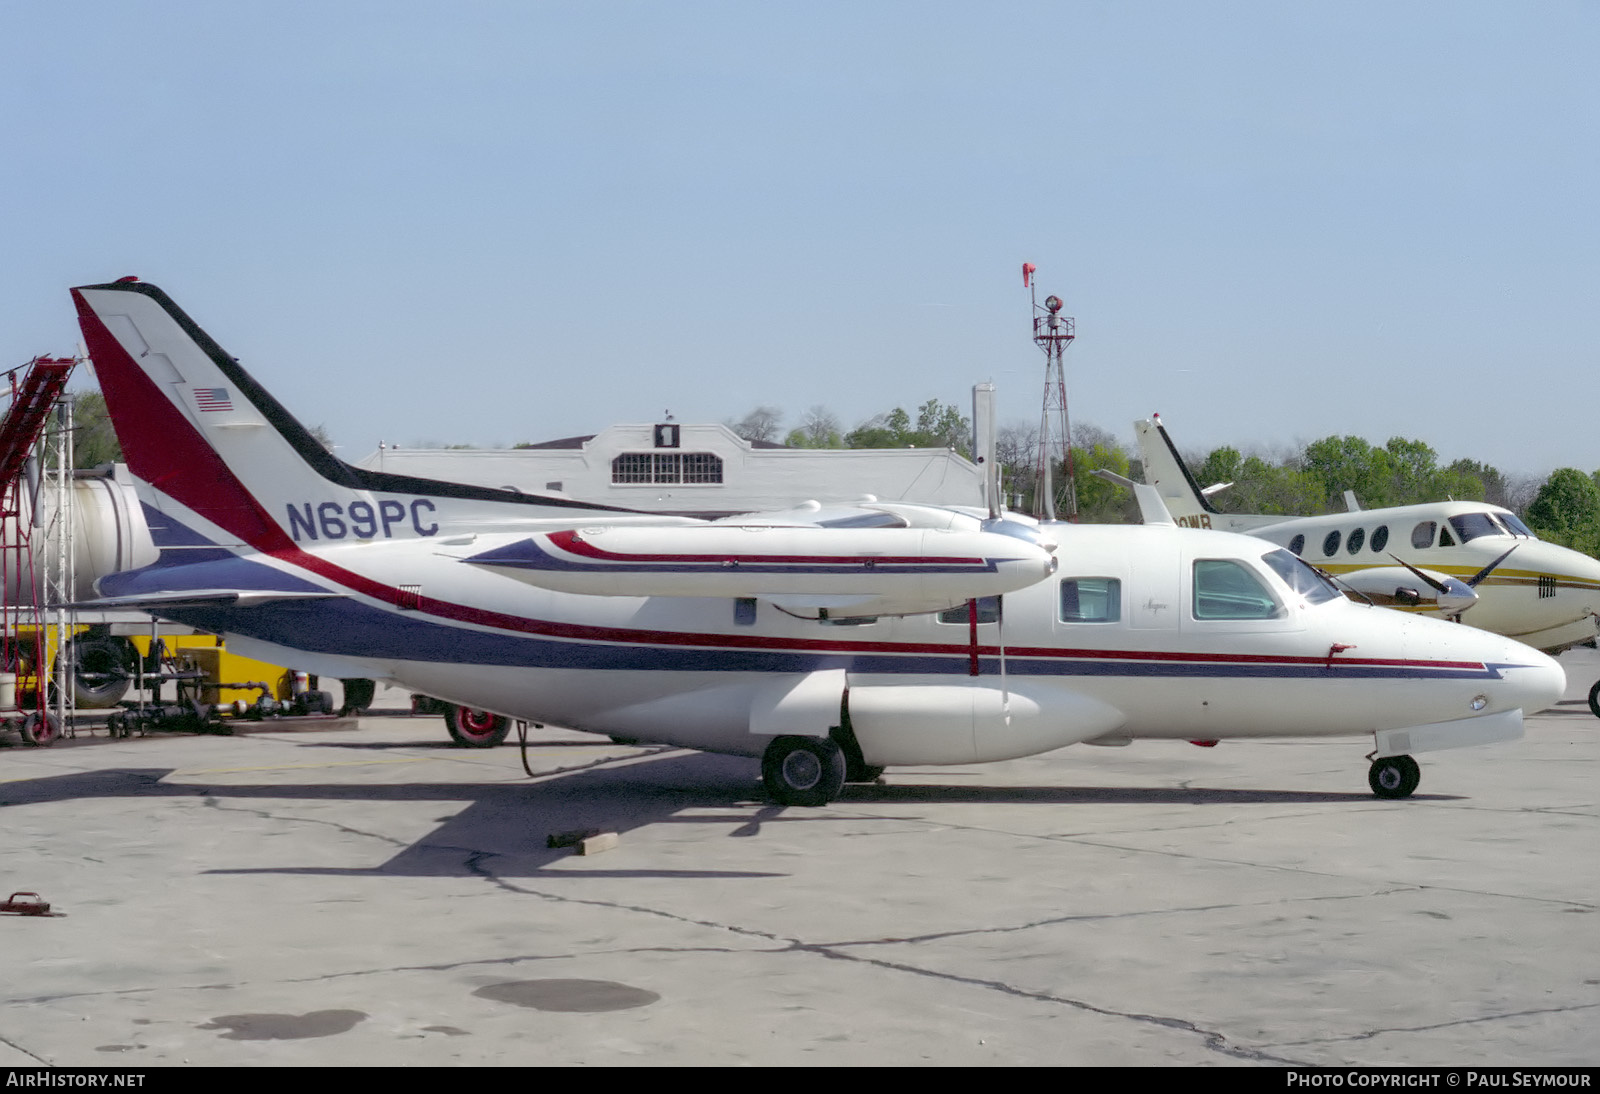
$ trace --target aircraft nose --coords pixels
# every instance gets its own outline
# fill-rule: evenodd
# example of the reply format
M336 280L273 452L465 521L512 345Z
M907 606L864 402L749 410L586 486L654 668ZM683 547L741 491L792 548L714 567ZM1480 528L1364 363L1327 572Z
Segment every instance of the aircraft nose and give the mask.
M1565 671L1554 658L1517 643L1507 654L1500 665L1504 683L1495 693L1496 705L1504 709L1521 708L1525 715L1531 715L1555 705L1565 692L1567 684Z

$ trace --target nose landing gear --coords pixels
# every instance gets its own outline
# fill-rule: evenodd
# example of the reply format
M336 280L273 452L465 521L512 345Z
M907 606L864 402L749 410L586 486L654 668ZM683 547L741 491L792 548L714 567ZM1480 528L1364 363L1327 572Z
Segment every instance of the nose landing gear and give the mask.
M1420 782L1420 768L1414 759L1408 755L1381 757L1373 761L1369 770L1369 785L1376 796L1387 799L1400 799L1408 797L1415 791Z

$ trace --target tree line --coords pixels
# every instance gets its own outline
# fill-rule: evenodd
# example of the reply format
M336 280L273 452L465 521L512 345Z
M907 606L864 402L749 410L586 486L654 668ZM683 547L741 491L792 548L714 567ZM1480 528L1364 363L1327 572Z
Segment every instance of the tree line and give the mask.
M1306 516L1345 511L1344 492L1352 491L1363 508L1380 508L1449 500L1481 501L1513 510L1543 538L1600 557L1600 473L1561 468L1544 478L1514 478L1486 463L1464 457L1441 467L1437 452L1424 441L1394 436L1380 447L1354 435L1332 435L1300 447L1269 453L1222 446L1205 453L1189 452L1183 455L1199 484L1232 483L1210 500L1222 512ZM949 447L970 457L971 424L957 408L932 398L918 408L915 419L901 407L875 416L847 433L826 407L813 406L783 438L789 446L818 448ZM1072 476L1081 521L1088 523L1130 523L1140 519L1132 493L1093 474L1100 468L1142 482L1141 462L1115 435L1090 423L1072 428ZM1002 468L1002 486L1009 506L1022 512L1033 509L1039 431L1037 425L1015 422L998 429L996 457ZM748 440L774 441L782 431L782 413L765 405L728 426ZM1052 472L1058 484L1067 481L1064 466Z

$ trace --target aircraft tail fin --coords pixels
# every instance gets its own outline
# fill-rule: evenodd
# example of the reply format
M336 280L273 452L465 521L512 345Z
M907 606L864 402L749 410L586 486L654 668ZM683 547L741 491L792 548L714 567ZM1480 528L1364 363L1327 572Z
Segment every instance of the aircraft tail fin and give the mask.
M271 553L314 542L386 539L438 535L456 501L470 500L473 519L558 517L570 509L602 510L608 507L363 470L340 461L158 287L129 279L72 289L85 340L130 470L159 493L252 548ZM485 508L483 502L501 503L505 509Z
M1171 513L1181 523L1187 522L1183 519L1218 513L1196 482L1173 444L1157 414L1150 419L1137 421L1134 426L1146 483L1155 488Z

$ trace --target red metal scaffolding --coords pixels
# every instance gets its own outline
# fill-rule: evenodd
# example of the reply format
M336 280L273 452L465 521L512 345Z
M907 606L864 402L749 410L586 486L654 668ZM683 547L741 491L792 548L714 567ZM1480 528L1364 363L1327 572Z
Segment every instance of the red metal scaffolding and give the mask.
M47 687L46 626L31 544L42 481L29 473L29 459L36 455L51 412L66 387L76 359L39 357L9 372L11 402L0 422L0 593L0 718L17 717L25 744L51 744L62 730L46 709Z

